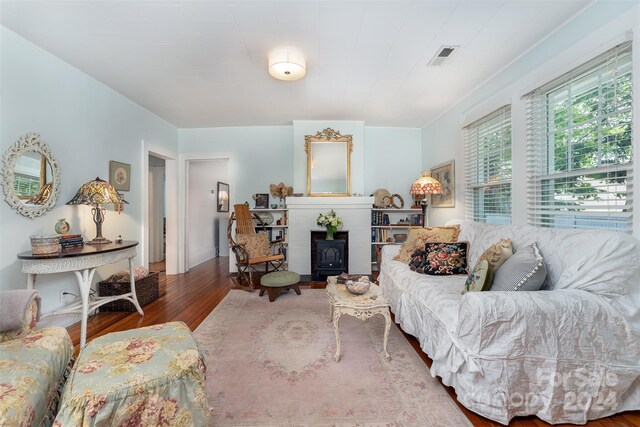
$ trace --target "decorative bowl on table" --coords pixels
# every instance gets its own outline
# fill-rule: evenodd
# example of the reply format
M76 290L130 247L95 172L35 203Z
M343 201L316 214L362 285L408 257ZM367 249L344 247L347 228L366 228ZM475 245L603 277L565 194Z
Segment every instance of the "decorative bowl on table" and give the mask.
M369 290L371 283L368 276L362 276L356 280L347 280L345 283L346 289L350 292L354 294L359 295L365 294Z

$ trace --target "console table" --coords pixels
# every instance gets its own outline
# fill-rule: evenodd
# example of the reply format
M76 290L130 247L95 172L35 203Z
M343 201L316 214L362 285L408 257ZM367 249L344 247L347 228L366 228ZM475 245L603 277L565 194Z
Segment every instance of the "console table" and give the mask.
M29 251L20 253L18 257L22 262L22 272L27 273L28 277L27 287L32 290L35 285L36 275L67 272L74 272L77 278L80 294L81 302L60 310L54 311L49 315L54 315L74 313L81 313L81 337L80 344L82 348L86 344L86 337L88 313L109 302L120 299L125 299L132 302L140 315L144 315L136 296L132 262L136 255L137 241L124 241L120 243L112 243L101 245L86 245L82 247L64 249L59 253L43 255L34 255ZM90 297L90 291L93 277L97 267L128 259L129 266L131 292L120 295L105 297Z

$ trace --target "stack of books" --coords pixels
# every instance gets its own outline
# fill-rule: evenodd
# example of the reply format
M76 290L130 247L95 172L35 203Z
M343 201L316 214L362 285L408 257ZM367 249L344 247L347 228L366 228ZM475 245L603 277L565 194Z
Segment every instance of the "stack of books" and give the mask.
M63 249L77 247L83 247L84 243L82 236L79 234L67 234L69 235L64 235L60 237L60 244Z

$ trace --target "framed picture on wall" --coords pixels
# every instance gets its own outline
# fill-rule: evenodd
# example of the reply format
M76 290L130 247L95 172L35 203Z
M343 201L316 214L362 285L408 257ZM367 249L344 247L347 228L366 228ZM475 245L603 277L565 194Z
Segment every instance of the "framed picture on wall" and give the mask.
M455 207L455 177L454 160L452 160L434 167L430 171L431 176L440 182L443 188L444 193L440 195L431 195L430 207Z
M130 191L131 173L131 166L132 165L115 161L110 161L109 166L109 182L116 190L121 191Z
M269 205L269 194L267 193L256 193L258 194L254 194L253 198L255 201L255 209L268 209Z
M229 212L229 184L221 182L217 182L217 212Z

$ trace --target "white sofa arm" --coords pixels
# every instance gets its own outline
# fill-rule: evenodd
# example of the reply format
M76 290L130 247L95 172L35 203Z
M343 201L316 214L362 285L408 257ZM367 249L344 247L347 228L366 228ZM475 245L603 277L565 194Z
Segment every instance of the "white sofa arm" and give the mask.
M605 363L637 368L640 357L640 346L637 333L631 330L627 321L605 299L584 290L561 290L530 292L472 292L464 295L459 309L459 319L457 334L459 345L467 351L470 358L489 358L509 356L510 358L527 357L556 359L568 358Z
M382 247L381 264L383 264L390 261L399 253L401 245L385 245Z

